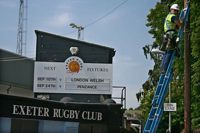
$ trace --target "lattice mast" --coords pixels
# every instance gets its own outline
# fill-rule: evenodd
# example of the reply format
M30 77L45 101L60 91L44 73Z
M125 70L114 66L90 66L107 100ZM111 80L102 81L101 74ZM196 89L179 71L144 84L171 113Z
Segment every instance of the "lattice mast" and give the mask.
M20 55L26 55L26 50L27 34L27 0L20 0L19 9L18 27L17 34L17 44L16 53Z

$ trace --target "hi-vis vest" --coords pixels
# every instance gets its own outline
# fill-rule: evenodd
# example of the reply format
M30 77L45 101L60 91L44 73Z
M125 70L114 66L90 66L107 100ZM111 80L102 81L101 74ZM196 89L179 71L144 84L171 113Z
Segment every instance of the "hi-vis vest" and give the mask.
M166 18L165 20L164 27L164 32L167 32L169 30L176 30L176 26L175 23L171 22L171 18L176 15L174 14L169 13Z

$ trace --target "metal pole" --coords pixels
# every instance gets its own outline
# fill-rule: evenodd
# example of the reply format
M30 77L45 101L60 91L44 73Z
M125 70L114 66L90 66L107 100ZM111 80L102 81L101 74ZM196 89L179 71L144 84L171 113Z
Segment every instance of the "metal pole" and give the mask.
M190 102L191 88L190 84L191 86L190 73L191 68L190 65L190 32L189 34L190 28L190 21L188 18L188 21L184 27L184 33L185 31L184 38L184 133L191 133L191 117L190 104L191 104ZM186 8L188 0L184 0L184 7Z
M169 130L168 128L169 133L171 133L171 111L169 111ZM171 103L171 83L169 86L169 103Z
M78 28L78 38L76 39L80 40L81 30L82 29Z
M70 26L73 28L76 28L78 30L78 34L77 39L80 40L81 38L81 31L84 30L84 27L76 25L77 24L71 23L70 22Z
M139 133L142 133L141 127L142 129L141 124L140 122L139 129Z
M124 89L124 106L126 110L126 87L122 88Z

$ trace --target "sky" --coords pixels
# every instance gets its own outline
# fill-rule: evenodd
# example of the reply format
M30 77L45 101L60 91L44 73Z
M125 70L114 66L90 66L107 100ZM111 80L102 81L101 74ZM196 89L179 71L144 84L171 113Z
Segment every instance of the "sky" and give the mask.
M126 100L127 108L135 108L139 106L136 96L136 93L140 91L143 83L148 79L148 71L154 66L153 61L146 59L143 53L142 47L148 44L152 44L153 40L152 36L148 32L149 28L146 26L148 13L151 8L153 8L158 1L156 0L55 0L28 0L27 5L27 31L26 54L27 57L34 58L36 51L36 39L35 30L38 30L66 37L77 39L77 30L69 26L70 23L75 23L76 25L83 26L85 30L81 33L81 37L84 41L113 48L117 51L113 59L113 86L126 86ZM16 52L17 42L17 32L19 13L19 0L0 0L0 15L1 19L0 24L0 48L13 52ZM113 90L113 96L119 96L119 90Z

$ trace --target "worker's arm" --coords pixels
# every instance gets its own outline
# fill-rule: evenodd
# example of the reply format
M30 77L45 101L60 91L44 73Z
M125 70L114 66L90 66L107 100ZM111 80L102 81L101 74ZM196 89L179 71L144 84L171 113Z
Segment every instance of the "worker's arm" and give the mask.
M179 29L181 27L182 23L181 19L180 21L178 17L174 16L173 18L172 16L172 22L176 24L176 28Z
M178 20L176 20L175 23L176 24L178 29L182 26L182 21Z

